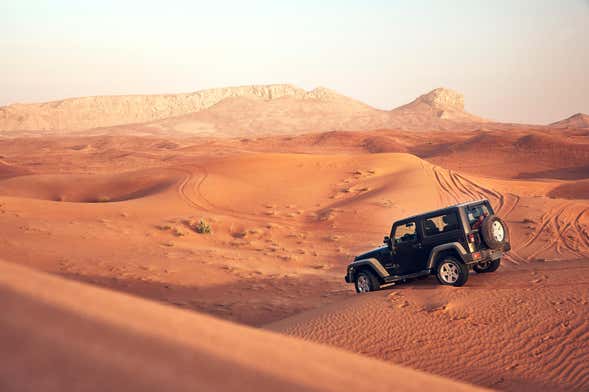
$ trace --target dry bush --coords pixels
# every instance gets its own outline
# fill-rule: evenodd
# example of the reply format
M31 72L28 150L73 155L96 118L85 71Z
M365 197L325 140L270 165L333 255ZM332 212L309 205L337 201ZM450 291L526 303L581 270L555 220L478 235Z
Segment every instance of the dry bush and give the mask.
M208 234L212 233L212 228L210 224L204 219L200 219L198 222L192 221L189 222L189 225L192 230L200 234Z

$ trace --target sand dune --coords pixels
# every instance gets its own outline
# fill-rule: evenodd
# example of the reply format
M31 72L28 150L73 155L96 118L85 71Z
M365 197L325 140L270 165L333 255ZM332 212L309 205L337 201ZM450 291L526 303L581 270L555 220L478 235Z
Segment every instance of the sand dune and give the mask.
M6 178L19 176L28 173L28 171L13 166L5 163L0 160L0 179L6 179Z
M476 133L454 143L434 143L427 146L417 146L411 151L422 157L442 166L473 173L482 174L490 177L519 178L548 178L563 179L580 176L586 178L589 174L585 169L586 165L589 160L589 138L558 134L544 131L495 131L493 132Z
M578 129L531 128L483 123L485 131L468 130L473 122L453 131L415 132L385 129L227 138L172 136L133 136L123 133L97 136L80 135L0 138L0 250L5 259L67 278L175 306L176 310L127 298L125 308L114 305L122 296L76 284L77 296L24 272L17 276L2 266L0 276L16 283L8 291L16 309L4 312L25 321L4 331L33 342L47 351L52 364L34 362L34 368L47 375L57 361L85 376L71 383L95 379L79 364L90 363L115 387L134 379L143 390L161 383L233 389L234 378L219 380L217 369L235 368L234 375L253 387L324 389L342 384L324 385L327 372L356 388L366 384L354 373L338 374L349 365L308 370L293 347L273 336L228 324L185 311L190 310L253 326L274 325L276 329L368 355L488 387L511 390L586 389L587 302L586 261L589 257L589 203L586 194L588 136ZM379 245L395 219L462 201L487 198L510 226L513 248L496 274L474 275L463 289L441 288L432 278L393 289L358 299L342 278L345 265L358 253ZM218 103L222 111L242 105L279 108L283 99L292 107L291 96L269 101L234 98ZM237 358L195 339L216 331L229 335ZM48 342L41 337L57 325L57 316L73 329L71 344L61 338ZM257 346L259 339L283 348L284 363ZM266 355L268 363L255 362L241 349ZM96 346L86 346L85 332L99 336ZM215 365L195 371L190 358ZM210 224L212 234L198 233L200 219ZM148 367L138 370L132 352L138 352ZM332 350L328 349L323 366L341 357ZM174 331L167 322L192 319ZM42 296L26 282L49 288ZM14 372L24 374L25 368L12 360ZM363 104L347 103L351 110L363 111ZM26 313L44 317L26 323ZM145 131L159 122L136 125ZM25 379L0 377L18 384ZM458 124L438 117L440 124ZM59 278L57 286L70 287ZM285 365L279 371L273 363Z
M163 170L150 170L109 175L82 176L78 175L57 175L53 174L20 176L0 182L0 195L67 202L83 202L87 203L104 202L114 202L139 198L158 193L176 183L180 177L178 173L170 172Z
M537 265L524 269L511 270L501 269L494 275L474 275L464 289L440 288L432 281L420 281L398 286L386 291L358 297L343 303L301 314L268 326L272 330L313 341L325 343L395 363L501 390L583 390L589 380L589 325L586 318L589 282L586 277L589 268L584 261L575 264Z
M178 391L191 390L326 390L336 391L342 388L361 388L370 378L373 390L454 390L458 391L477 390L471 386L380 362L342 351L220 321L213 318L160 305L143 300L76 283L6 263L0 262L0 295L3 311L0 317L2 349L0 357L0 386L4 391L123 390L174 390Z
M549 196L554 198L573 199L589 199L589 180L580 180L582 181L577 181L565 183L559 185L554 189L548 193Z

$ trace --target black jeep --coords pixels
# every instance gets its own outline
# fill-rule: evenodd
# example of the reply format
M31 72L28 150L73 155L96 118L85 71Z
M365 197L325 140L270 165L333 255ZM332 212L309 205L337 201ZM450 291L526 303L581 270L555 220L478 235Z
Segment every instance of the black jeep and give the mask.
M502 255L511 249L508 228L504 221L496 216L488 200L463 203L403 219L394 223L389 236L384 238L385 245L360 255L348 266L345 281L354 284L357 292L366 292L378 290L382 285L435 274L439 282L444 285L461 286L467 282L470 266L478 273L493 272L499 267Z

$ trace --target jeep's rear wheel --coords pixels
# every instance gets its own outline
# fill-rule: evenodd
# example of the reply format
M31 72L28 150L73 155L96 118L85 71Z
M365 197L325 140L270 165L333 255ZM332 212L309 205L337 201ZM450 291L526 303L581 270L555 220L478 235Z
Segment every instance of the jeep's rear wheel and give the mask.
M478 273L482 273L493 272L497 270L500 265L500 259L494 259L496 260L489 261L482 263L476 264L473 268L474 271Z
M360 272L356 275L355 282L356 293L362 293L367 292L376 291L380 289L380 283L375 275L369 271L365 270Z
M439 282L444 285L461 286L465 284L468 279L469 274L469 270L467 265L453 257L445 257L438 263L437 272L436 276Z

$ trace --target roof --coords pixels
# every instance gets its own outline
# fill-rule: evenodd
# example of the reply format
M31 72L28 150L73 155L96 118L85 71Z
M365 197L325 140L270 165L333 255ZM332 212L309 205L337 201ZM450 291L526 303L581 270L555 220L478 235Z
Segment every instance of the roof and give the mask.
M458 208L466 206L473 204L477 204L486 201L488 201L488 199L478 199L480 200L469 201L460 203L453 205L448 206L438 209L425 212L418 214L413 215L405 218L399 219L396 221L402 221L411 219L416 218L423 215L426 215L434 213L441 213L451 208Z

